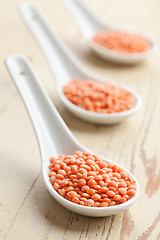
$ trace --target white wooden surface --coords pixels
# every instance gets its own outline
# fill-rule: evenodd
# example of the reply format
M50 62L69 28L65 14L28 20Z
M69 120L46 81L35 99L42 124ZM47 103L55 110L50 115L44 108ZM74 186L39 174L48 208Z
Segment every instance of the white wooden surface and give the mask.
M17 6L22 1L14 0L0 0L0 7L1 11L0 18L0 192L0 239L15 240L48 240L52 239L59 240L97 239L122 240L160 240L160 234L160 145L160 54L143 64L132 66L121 66L108 63L91 54L85 45L73 20L67 11L58 0L32 0L33 3L38 4L52 25L83 64L95 73L106 78L111 78L135 88L143 97L143 106L140 112L122 124L111 126L101 126L84 122L70 114L60 103L55 90L54 81L42 53L25 25L22 21L17 10ZM140 183L141 191L139 199L130 209L115 216L103 218L91 218L78 215L66 210L57 203L45 188L41 174L40 157L37 141L29 118L17 91L3 63L6 56L19 53L25 55L30 59L42 82L63 118L72 132L82 144L96 153L112 159L126 167L134 173ZM160 16L159 12L160 6L159 0L122 0L118 1L114 0L85 0L88 5L105 21L145 31L160 39Z

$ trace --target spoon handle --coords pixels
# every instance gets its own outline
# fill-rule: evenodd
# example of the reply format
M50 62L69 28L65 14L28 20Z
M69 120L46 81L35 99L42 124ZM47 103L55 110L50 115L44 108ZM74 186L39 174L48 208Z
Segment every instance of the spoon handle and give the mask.
M106 28L103 23L94 16L94 12L93 14L80 0L61 0L70 12L77 24L84 37L90 38L97 32Z
M58 112L52 103L49 97L41 85L37 77L36 76L32 67L28 60L24 57L20 55L11 55L6 60L6 67L8 68L9 72L15 83L20 93L25 105L27 109L36 132L39 143L42 156L42 160L55 155L57 156L63 154L68 154L68 153L76 150L78 145L76 144L77 140L73 136L68 128L60 116Z
M80 77L84 77L83 71L80 70L79 61L77 64L77 60L71 52L65 45L61 39L59 37L51 28L47 22L38 9L38 8L31 4L27 3L22 3L19 7L20 12L22 17L34 36L39 44L49 64L54 76L57 83L63 85L67 82L65 81L73 79L78 76Z

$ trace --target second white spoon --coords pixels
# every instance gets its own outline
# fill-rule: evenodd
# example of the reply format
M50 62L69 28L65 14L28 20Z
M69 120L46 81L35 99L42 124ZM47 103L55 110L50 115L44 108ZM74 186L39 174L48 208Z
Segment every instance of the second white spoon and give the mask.
M88 121L96 123L107 124L113 124L121 121L125 119L129 116L137 112L141 105L141 98L137 92L130 88L122 84L118 84L112 81L115 86L120 87L132 93L136 101L135 106L131 109L122 112L114 113L97 113L88 111L73 104L67 99L63 93L63 86L76 78L83 79L91 79L97 81L106 82L103 78L98 77L86 70L66 46L60 38L49 26L47 22L36 7L31 4L27 3L22 3L20 6L20 12L24 20L35 37L45 55L49 65L50 66L54 76L55 76L57 91L62 101L65 105L72 113L81 118Z

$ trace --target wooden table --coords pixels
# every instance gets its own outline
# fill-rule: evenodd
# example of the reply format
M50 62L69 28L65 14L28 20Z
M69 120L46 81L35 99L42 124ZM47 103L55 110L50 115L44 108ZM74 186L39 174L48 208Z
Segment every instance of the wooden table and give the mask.
M23 22L17 10L19 0L0 0L1 11L0 18L0 135L0 225L0 239L15 240L62 240L79 239L102 240L106 239L113 240L160 240L160 234L160 144L160 53L156 56L142 64L131 66L123 66L115 65L105 62L92 54L86 46L73 20L67 11L58 0L31 0L38 4L53 26L73 52L88 69L101 76L127 84L136 89L143 97L143 106L137 114L121 124L110 126L103 126L85 122L77 118L68 112L60 102L55 90L54 79L50 72L43 55L32 36ZM29 118L19 95L3 63L5 58L10 54L23 54L27 56L33 65L47 91L67 125L78 140L89 149L124 166L133 172L138 179L141 189L140 196L136 203L129 209L115 216L99 218L92 218L78 215L69 211L58 204L46 189L42 178L40 156L36 137ZM86 2L103 20L127 27L143 30L160 38L159 15L160 4L159 0L131 1L124 0L118 1L114 0L110 1L86 0Z

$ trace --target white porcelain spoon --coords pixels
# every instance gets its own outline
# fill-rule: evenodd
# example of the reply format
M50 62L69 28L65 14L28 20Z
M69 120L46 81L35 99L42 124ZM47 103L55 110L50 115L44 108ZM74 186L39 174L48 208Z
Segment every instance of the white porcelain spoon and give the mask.
M42 166L42 172L45 184L47 188L54 198L61 204L65 207L74 212L84 215L98 217L103 216L107 216L115 214L129 207L134 203L138 196L139 192L139 186L137 181L133 175L128 171L124 169L132 179L136 181L137 190L136 191L136 195L124 203L115 206L98 208L94 207L88 207L79 205L71 202L67 200L57 193L53 188L49 180L48 174L49 172L49 159L53 156L57 157L62 154L72 154L78 150L85 152L90 152L82 146L78 142L74 137L62 119L45 91L41 85L33 70L33 68L25 57L18 55L11 55L6 60L6 66L8 69L11 76L19 91L30 116L32 122L36 133L39 144L41 154ZM105 161L113 164L113 162L100 157Z
M44 18L36 7L28 3L22 3L20 6L20 12L24 20L36 39L44 53L55 78L56 82L57 91L62 101L65 105L72 113L81 118L88 121L96 123L107 124L113 124L121 121L138 111L141 105L141 98L137 92L130 88L121 84L113 83L120 87L125 89L133 94L136 100L135 106L131 109L126 111L110 114L96 113L88 111L73 104L67 99L63 93L63 86L69 82L76 78L85 79L89 78L93 80L105 82L105 80L98 77L94 75L85 69L81 64L74 56L55 32L51 30L51 29Z
M105 59L109 60L113 62L123 63L127 64L136 63L151 57L152 56L158 51L159 47L159 43L154 38L143 33L127 30L119 28L109 25L102 23L87 7L81 0L61 0L70 12L74 18L82 34L84 39L89 47L97 54ZM92 40L93 36L98 33L105 31L109 31L126 32L138 35L147 40L151 45L151 49L145 52L132 54L128 53L121 53L116 51L110 50L97 44Z

